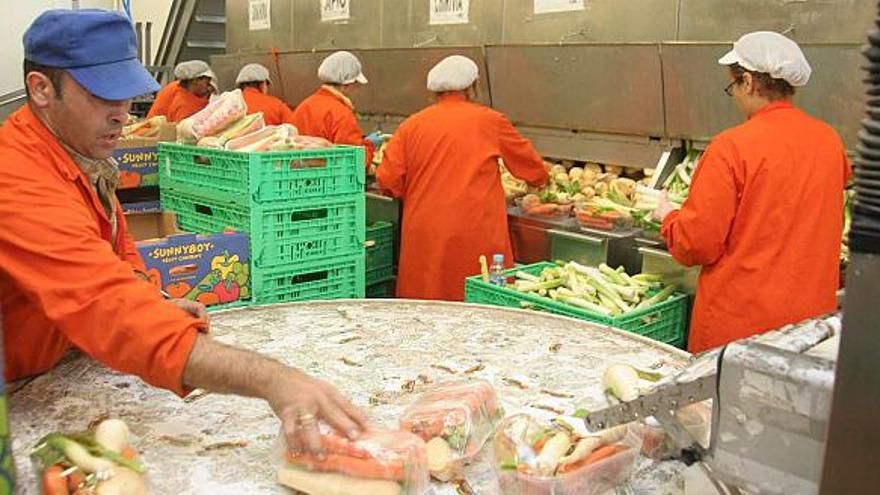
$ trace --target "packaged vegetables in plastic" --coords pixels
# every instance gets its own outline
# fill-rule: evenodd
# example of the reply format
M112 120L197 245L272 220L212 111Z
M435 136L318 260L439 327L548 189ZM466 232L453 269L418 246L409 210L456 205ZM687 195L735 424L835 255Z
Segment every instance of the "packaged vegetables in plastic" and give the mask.
M474 457L491 435L494 428L503 415L503 409L499 406L493 386L485 380L468 380L441 383L422 393L402 415L400 421L401 429L415 434L427 442L429 468L433 477L445 481L451 479L458 471L462 462Z
M411 433L374 428L352 441L323 424L319 426L325 457L321 459L306 453L294 454L288 451L283 435L279 435L274 448L277 456L277 479L280 484L310 495L424 495L429 488L425 444L421 439Z
M40 480L42 493L55 495L69 493L103 495L140 495L148 493L146 481L144 477L145 469L136 452L131 446L129 429L123 421L116 419L108 419L98 424L94 429L82 434L51 433L42 438L31 452L31 458L41 476Z
M549 424L540 423L529 415L519 414L507 418L498 426L493 439L493 446L496 462L496 469L502 489L506 495L597 495L622 484L630 475L642 447L641 428L637 425L624 425L593 433L571 426L578 422L554 421Z
M195 144L204 137L216 135L247 115L247 107L240 90L236 90L224 93L212 99L207 106L195 114L180 121L177 126L178 141L187 144Z

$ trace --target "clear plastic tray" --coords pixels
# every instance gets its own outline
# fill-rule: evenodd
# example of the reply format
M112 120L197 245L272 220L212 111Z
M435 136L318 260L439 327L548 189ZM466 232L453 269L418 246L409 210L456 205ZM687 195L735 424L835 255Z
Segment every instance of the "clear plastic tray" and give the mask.
M322 424L320 430L326 454L324 459L320 460L309 454L294 455L287 450L285 440L282 434L277 438L273 450L279 483L307 494L318 495L325 493L352 495L363 494L386 495L423 495L430 489L429 483L425 445L421 439L410 433L375 427L355 441L351 441Z
M541 476L520 470L519 459L536 454L524 439L533 436L537 422L533 419L521 415L508 418L497 428L495 439L496 460L495 468L502 491L506 495L600 495L624 483L632 472L643 445L643 425L633 424L628 427L622 439L605 444L621 450L609 456L582 466L560 475ZM509 456L516 451L517 463L512 463ZM499 439L499 435L503 435L505 439ZM513 424L520 420L520 425ZM500 450L507 450L506 454Z
M489 382L482 380L470 380L441 383L422 393L400 418L400 426L402 430L412 432L427 442L437 437L441 438L450 446L453 460L470 459L478 453L492 433L503 412L498 403L494 389Z

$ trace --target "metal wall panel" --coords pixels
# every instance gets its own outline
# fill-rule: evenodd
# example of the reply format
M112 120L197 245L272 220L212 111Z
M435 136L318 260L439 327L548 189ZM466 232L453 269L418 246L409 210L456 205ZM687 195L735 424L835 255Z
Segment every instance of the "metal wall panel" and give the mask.
M412 18L412 46L418 47L437 46L459 46L496 44L501 43L503 0L470 0L469 23L456 25L437 25L433 26L429 24L429 0L412 0L411 14Z
M474 60L480 69L481 77L479 81L478 93L481 103L489 104L489 92L486 76L486 63L482 48L472 47L461 48L437 48L370 50L358 52L370 79L370 84L363 88L356 103L359 112L364 113L398 115L404 116L417 112L432 102L432 95L426 88L426 78L429 71L435 64L447 56L454 54L464 55Z
M295 2L294 16L293 45L293 50L326 50L337 49L374 48L380 46L382 26L382 2L378 0L350 2L350 19L346 21L322 22L320 15L320 6L321 0L299 0Z
M607 42L657 42L675 39L678 0L587 0L583 11L542 14L534 15L533 1L504 0L503 44L518 43Z
M717 59L729 49L730 44L663 44L662 51L667 130L670 137L707 140L722 130L741 123L744 119L737 109L732 99L727 97L722 90L730 82L725 69L717 64ZM833 125L841 136L848 149L854 148L863 108L865 91L859 66L862 60L859 45L842 44L838 45L803 45L804 51L813 68L810 84L798 91L794 101L813 115Z
M271 15L270 20L271 30L249 31L248 12L248 0L226 0L226 31L227 53L233 53L274 49L283 50L289 49L292 45L293 35L292 31L293 21L293 1L279 1L271 2Z
M271 81L270 88L270 93L282 98L282 90L283 82L279 77L278 67L268 53L255 53L251 54L216 55L211 57L210 62L212 68L217 76L220 91L227 91L235 88L235 79L241 67L249 63L260 63L269 69Z
M748 32L758 30L772 30L788 33L799 42L863 42L875 13L876 3L868 0L680 0L680 24L678 40L711 41L731 41Z
M487 47L487 59L493 105L516 123L533 126L653 136L664 136L662 80L658 45L650 44L609 45L601 44L585 44L581 45L511 46Z

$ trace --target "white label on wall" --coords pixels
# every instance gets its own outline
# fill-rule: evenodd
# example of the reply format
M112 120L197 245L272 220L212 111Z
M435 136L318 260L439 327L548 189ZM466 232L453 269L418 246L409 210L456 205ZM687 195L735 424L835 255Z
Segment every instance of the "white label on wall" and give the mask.
M469 6L470 0L430 0L429 5L430 12L429 21L429 25L458 24L467 24L469 21Z
M266 30L270 29L271 7L270 0L249 0L249 7L248 12L249 16L249 31Z
M540 14L584 10L584 0L534 0L534 14Z
M319 0L321 8L321 22L350 20L350 0Z

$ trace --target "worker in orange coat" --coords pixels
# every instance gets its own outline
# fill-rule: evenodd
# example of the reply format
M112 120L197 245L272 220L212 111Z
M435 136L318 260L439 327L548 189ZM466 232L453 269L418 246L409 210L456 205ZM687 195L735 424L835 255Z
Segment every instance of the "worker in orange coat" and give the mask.
M158 91L147 115L147 118L162 115L167 117L171 104L178 93L183 90L180 83L183 78L188 74L210 71L208 64L200 60L191 60L179 63L175 68L174 73L175 80L165 86Z
M201 61L193 61L180 69L179 89L174 96L165 115L169 122L179 122L203 109L209 102L210 94L217 92L216 83L216 76L208 65Z
M479 272L478 256L484 255L491 259L495 253L503 254L507 265L512 267L513 257L508 229L506 202L501 182L498 159L502 158L512 174L534 186L546 183L548 175L541 158L528 140L522 137L505 116L472 100L478 77L478 67L473 61L463 56L453 55L438 63L428 74L427 89L436 94L437 102L405 120L389 140L377 176L380 186L403 201L402 235L397 292L398 297L460 301L464 299L464 278Z
M322 454L316 422L326 421L354 437L365 422L361 414L328 384L265 357L218 343L205 333L208 327L203 306L191 301L165 300L143 274L144 266L130 235L114 191L120 177L112 152L125 124L133 97L158 90L156 82L138 61L136 37L129 18L117 12L93 10L49 10L37 18L24 35L26 105L9 117L0 130L0 162L15 165L0 167L0 307L3 313L6 380L14 380L42 373L55 366L67 351L75 348L115 370L138 375L149 383L183 396L195 388L264 398L282 420L290 449Z
M247 114L262 112L264 123L268 125L279 125L285 123L293 124L293 112L285 102L278 98L268 94L270 79L269 70L260 64L253 63L243 66L236 79L236 83L241 92L247 106Z
M843 191L851 173L840 138L830 126L806 114L790 101L796 87L805 86L812 70L797 44L776 32L757 32L743 36L719 62L728 68L731 83L725 90L731 96L749 120L718 135L708 146L695 172L689 196L678 212L664 199L654 215L663 222L661 232L673 257L685 266L701 266L688 344L690 352L698 352L835 310L839 275L839 258L843 221Z
M377 132L365 137L356 117L350 96L359 84L367 84L369 80L363 75L361 63L354 54L346 51L338 51L326 57L319 66L318 75L322 85L315 93L304 100L294 109L293 123L302 135L322 137L336 144L365 146L365 168L371 164L373 153L382 143L382 135Z

